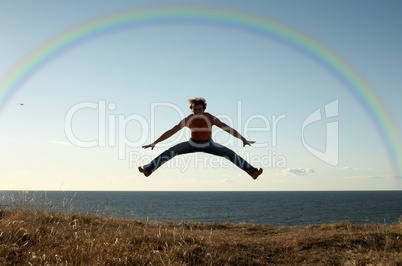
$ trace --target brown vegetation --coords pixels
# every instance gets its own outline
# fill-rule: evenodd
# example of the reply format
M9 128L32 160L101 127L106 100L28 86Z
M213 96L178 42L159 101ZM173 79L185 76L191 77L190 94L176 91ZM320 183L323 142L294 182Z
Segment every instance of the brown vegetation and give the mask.
M367 264L402 265L402 223L391 225L356 225L348 223L287 227L274 227L266 225L217 223L213 224L192 223L152 222L109 218L84 214L75 214L47 213L24 209L0 211L0 264L49 265L105 265L142 265L146 264L161 265L195 265L206 264L210 265L279 264L293 265L308 264L335 265L363 265Z

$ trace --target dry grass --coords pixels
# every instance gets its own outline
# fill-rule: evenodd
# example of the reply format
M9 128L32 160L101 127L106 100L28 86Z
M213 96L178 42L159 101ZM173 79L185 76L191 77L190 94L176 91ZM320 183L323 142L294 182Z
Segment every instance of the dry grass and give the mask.
M127 219L116 219L84 214L73 214L49 213L24 209L0 211L0 264L25 265L97 265L101 264L126 265L143 265L147 264L160 265L196 265L205 264L210 265L279 264L294 265L307 264L336 265L402 265L402 223L391 225L357 225L346 223L289 227L274 227L265 225L243 224L218 224L155 222L139 221Z

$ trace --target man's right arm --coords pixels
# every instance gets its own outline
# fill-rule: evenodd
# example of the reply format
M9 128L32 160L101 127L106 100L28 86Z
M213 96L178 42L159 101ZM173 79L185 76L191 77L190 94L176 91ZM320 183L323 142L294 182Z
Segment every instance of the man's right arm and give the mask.
M162 142L162 141L167 139L183 128L186 124L186 120L187 118L184 119L179 122L179 123L169 130L164 133L156 140L152 143L144 146L141 146L146 149L147 148L151 147L152 151L153 149L157 143Z

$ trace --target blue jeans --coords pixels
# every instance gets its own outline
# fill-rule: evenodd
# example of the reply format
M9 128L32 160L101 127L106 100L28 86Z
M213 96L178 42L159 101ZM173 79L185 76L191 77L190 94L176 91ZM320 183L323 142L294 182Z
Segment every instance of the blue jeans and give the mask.
M226 147L215 142L211 139L204 141L199 141L192 139L188 140L190 141L183 142L176 145L166 150L148 164L143 167L146 171L150 174L160 167L160 166L174 157L174 156L184 154L196 152L203 152L223 157L229 160L237 166L246 172L251 176L253 172L259 170L252 166L246 161L232 150Z

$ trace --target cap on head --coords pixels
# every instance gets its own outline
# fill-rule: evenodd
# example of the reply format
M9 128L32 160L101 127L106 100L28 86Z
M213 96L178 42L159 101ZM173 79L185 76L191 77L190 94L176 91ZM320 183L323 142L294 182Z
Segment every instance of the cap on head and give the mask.
M197 98L188 99L189 104L190 102L190 107L188 107L192 110L195 105L201 104L203 105L203 109L205 110L207 105L207 103L205 99L201 97L197 97Z

